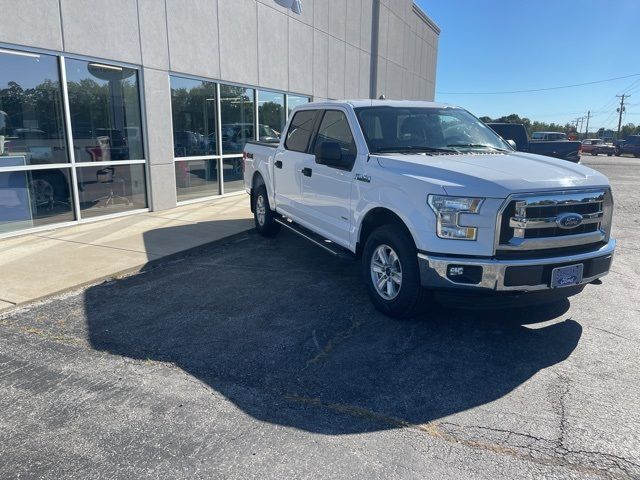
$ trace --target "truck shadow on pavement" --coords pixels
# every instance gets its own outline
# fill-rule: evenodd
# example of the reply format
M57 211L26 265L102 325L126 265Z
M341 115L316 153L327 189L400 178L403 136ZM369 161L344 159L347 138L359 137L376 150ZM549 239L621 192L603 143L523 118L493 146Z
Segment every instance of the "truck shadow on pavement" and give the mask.
M259 420L323 434L349 434L386 429L411 424L422 424L499 399L545 368L564 361L576 347L583 329L576 321L562 318L569 306L569 301L553 307L474 313L435 306L422 318L397 321L384 317L371 306L359 277L359 264L337 260L285 231L270 241L251 232L222 244L213 244L145 273L89 288L84 298L90 344L98 350L135 359L170 362L225 396L246 413ZM149 235L163 235L161 230Z

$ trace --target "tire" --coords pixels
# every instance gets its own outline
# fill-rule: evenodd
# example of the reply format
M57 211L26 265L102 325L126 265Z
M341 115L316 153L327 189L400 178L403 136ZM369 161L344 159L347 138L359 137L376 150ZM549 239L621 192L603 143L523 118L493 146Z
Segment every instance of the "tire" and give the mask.
M252 198L253 203L254 221L256 230L263 236L268 237L273 237L279 232L281 225L275 221L275 213L271 210L265 185L260 185L256 190Z
M593 150L591 153L592 156L598 156L599 152L597 150Z
M412 239L407 231L400 226L391 224L379 227L370 234L364 246L362 258L362 275L370 297L375 307L384 314L396 318L406 318L418 313L424 302L426 295L426 290L422 288L416 249ZM383 285L380 289L376 284L376 281ZM386 255L387 261L383 261Z
M607 153L607 156L611 157L612 155L613 157L613 153Z

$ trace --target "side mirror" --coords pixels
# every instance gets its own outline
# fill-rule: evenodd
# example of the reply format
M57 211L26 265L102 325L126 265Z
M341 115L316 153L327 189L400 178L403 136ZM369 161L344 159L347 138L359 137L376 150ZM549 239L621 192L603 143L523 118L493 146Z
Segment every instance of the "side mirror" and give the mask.
M511 139L510 139L506 142L515 150L517 150L517 145L515 141Z
M316 163L325 165L333 167L344 167L343 163L342 152L339 143L335 142L329 142L325 141L320 143L316 157Z

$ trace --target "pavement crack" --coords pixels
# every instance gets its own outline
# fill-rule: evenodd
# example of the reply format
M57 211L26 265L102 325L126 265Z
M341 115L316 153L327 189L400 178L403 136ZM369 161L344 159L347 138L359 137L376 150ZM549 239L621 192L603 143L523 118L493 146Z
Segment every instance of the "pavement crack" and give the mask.
M546 466L567 468L582 475L593 475L603 478L637 478L640 473L640 466L623 457L600 452L593 452L577 450L573 451L555 441L525 433L491 427L460 425L450 422L414 424L400 418L372 411L368 409L351 405L327 402L317 397L308 397L296 395L284 395L285 400L302 405L311 406L391 426L396 428L420 433L452 445L456 444L477 450L513 457ZM561 412L561 442L565 442L566 428L566 419L563 406ZM503 439L499 441L478 434L477 430L504 435ZM520 445L514 444L518 438L527 440ZM567 386L564 392L569 392Z
M363 323L362 321L355 320L352 314L351 319L351 324L348 329L340 331L329 340L321 351L312 358L307 361L305 368L309 367L310 365L318 363L329 355L336 347L338 345L353 335L354 333ZM315 329L312 333L315 343L319 348L319 345L315 336Z
M594 326L588 326L588 328L592 328L599 331L603 332L622 339L629 341L633 343L640 343L635 340L616 333L603 328L598 327Z
M569 392L569 382L567 378L562 375L559 375L558 378L561 382L560 386L561 392L558 401L560 422L559 423L559 433L558 444L560 448L565 448L565 442L567 426L566 403L566 398Z

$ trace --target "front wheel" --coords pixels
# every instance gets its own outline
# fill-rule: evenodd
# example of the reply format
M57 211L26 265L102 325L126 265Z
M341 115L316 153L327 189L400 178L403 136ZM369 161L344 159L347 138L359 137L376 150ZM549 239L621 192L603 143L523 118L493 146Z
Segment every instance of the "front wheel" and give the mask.
M385 225L374 230L366 241L362 257L362 269L363 277L371 299L378 310L387 315L398 318L406 318L418 312L424 301L425 291L420 284L420 275L417 257L417 251L409 234L397 225Z
M281 225L275 221L275 213L271 210L265 185L260 185L253 196L253 203L254 221L256 229L260 234L266 237L271 237L275 235L279 232Z

